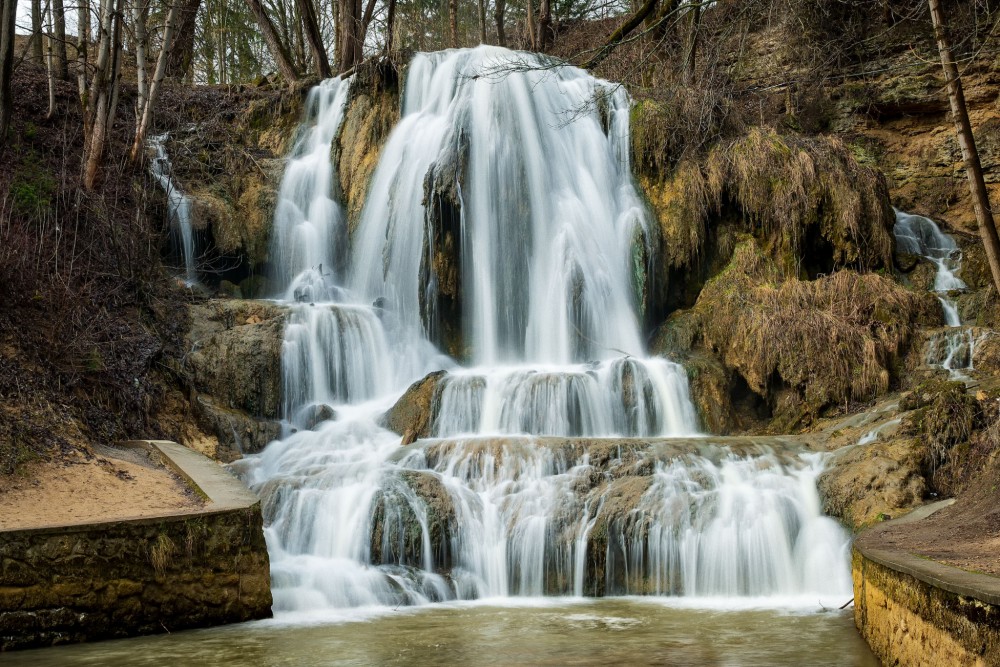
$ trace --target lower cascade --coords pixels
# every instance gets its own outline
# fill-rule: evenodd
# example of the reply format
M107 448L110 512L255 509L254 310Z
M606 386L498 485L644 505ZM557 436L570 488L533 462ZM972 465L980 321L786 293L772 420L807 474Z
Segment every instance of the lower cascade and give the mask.
M628 160L630 100L624 90L570 66L553 68L539 56L483 47L416 55L407 71L400 121L383 148L357 228L348 233L331 156L353 80L332 79L314 88L282 182L275 221L276 297L289 307L282 351L285 435L237 467L263 500L276 611L301 611L508 597L640 595L712 597L850 596L847 532L822 513L816 483L823 457L787 445L727 444L701 434L683 366L645 353L640 311L657 232L632 182ZM410 385L435 372L423 437L405 446L383 417ZM453 251L460 301L443 305L436 247L445 228L457 233ZM461 360L444 354L441 329L461 335ZM496 76L509 60L522 65Z

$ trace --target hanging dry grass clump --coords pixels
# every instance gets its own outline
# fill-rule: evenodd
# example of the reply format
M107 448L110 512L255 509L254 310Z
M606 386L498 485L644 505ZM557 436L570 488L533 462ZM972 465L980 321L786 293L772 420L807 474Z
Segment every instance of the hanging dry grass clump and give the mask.
M739 219L741 229L757 236L786 276L805 276L847 268L869 270L891 265L893 245L892 226L894 218L884 177L876 170L860 165L839 139L827 137L803 137L780 135L771 129L757 127L737 139L719 143L700 159L688 158L678 164L669 178L658 182L652 175L639 176L662 227L663 250L667 266L677 268L689 266L704 252L709 227L722 220Z
M905 353L917 325L939 319L938 307L928 295L912 292L883 276L845 270L810 282L793 278L782 281L781 272L753 238L745 237L737 246L729 266L706 284L693 311L697 319L700 344L717 354L725 366L740 374L752 391L770 401L781 387L793 388L813 412L831 404L870 400L889 390L894 368Z

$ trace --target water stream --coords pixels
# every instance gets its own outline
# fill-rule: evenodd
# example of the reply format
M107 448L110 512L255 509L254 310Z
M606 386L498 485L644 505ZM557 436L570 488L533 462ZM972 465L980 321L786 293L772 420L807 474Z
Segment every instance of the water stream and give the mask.
M934 264L937 268L932 289L941 303L947 330L935 333L928 342L925 363L930 366L946 369L954 380L967 380L966 372L974 369L974 351L978 340L972 328L963 326L956 303L950 294L955 291L966 290L967 286L957 275L961 268L962 254L953 238L943 233L934 221L923 216L908 214L896 209L896 221L894 231L898 249L903 252L923 257Z
M151 174L163 190L167 198L171 242L176 249L183 263L185 284L189 286L197 284L197 270L195 262L196 250L194 233L191 222L191 202L189 197L184 193L173 179L172 168L165 146L168 134L150 136L149 145L153 148L154 154L149 167Z

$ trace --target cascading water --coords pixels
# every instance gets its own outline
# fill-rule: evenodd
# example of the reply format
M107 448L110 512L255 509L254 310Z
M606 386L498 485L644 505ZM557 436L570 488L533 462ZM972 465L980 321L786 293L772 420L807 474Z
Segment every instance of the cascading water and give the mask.
M637 295L652 251L650 220L631 180L629 163L629 99L623 90L572 67L551 68L537 56L483 47L414 56L406 78L401 119L383 147L358 227L348 236L331 157L351 82L332 79L310 92L306 120L287 167L276 212L273 254L278 297L290 306L283 353L286 435L239 466L264 501L276 610L408 604L499 596L646 594L710 596L847 593L846 534L821 512L814 482L821 464L809 455L758 450L734 453L702 439L663 440L699 431L683 367L665 359L645 357ZM399 436L380 426L381 416L417 377L443 368L428 417L432 438L401 448ZM462 368L433 345L446 310L455 315L471 367ZM308 418L317 404L329 404L325 423ZM453 284L445 290L443 261L454 261ZM439 244L450 237L451 256L442 259ZM511 62L538 66L497 73ZM458 292L461 303L438 307Z
M194 235L191 222L191 203L189 197L185 195L173 179L171 163L166 152L165 143L168 138L167 134L150 136L149 143L155 153L150 163L150 172L166 194L172 242L178 250L184 265L185 283L189 286L197 284L197 270L195 264L196 251Z
M949 295L950 291L963 290L968 287L956 274L961 268L961 252L953 238L943 233L934 221L922 216L909 214L896 210L896 220L894 232L898 248L903 252L923 257L937 266L933 289L942 305L945 322L949 330L934 334L928 343L925 363L945 369L954 379L965 379L964 371L973 370L974 354L977 337L971 328L963 327L956 303Z

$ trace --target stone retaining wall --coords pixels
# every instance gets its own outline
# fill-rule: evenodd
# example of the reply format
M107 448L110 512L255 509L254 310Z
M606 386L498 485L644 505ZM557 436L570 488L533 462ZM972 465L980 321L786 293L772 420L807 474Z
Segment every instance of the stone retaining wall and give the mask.
M884 551L861 544L855 545L852 560L855 600L855 622L860 632L883 664L962 667L967 666L1000 667L1000 579L974 574L908 554Z
M213 462L173 443L148 443L210 500L202 510L166 516L91 524L7 531L0 531L0 650L7 650L170 631L269 617L271 602L269 567L259 501L237 480Z

